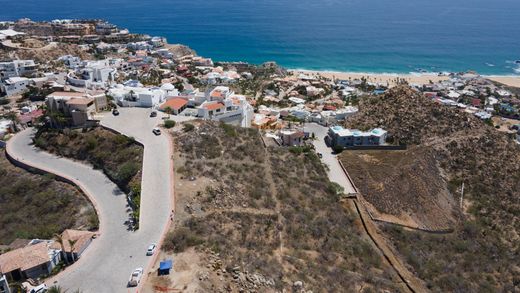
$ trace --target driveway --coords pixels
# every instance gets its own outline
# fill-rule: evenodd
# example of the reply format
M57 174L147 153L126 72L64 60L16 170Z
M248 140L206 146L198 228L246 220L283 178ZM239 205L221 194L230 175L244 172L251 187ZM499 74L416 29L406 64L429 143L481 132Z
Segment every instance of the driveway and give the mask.
M315 147L317 152L322 154L322 161L327 165L329 169L328 171L329 179L333 182L337 183L344 188L345 193L350 194L356 193L356 192L349 179L345 174L338 161L337 155L326 145L324 138L327 134L328 128L320 125L316 123L306 123L304 129L305 132L314 133L316 138L313 143Z
M120 110L120 115L116 117L107 112L102 119L102 124L133 137L144 145L143 173L140 216L140 228L137 232L128 231L125 223L130 216L124 193L100 171L82 163L58 157L37 149L31 145L32 129L28 129L19 133L8 142L8 152L14 157L28 164L72 179L93 197L99 214L101 235L93 241L77 263L55 277L52 283L71 290L80 289L83 293L114 292L134 292L138 290L125 288L131 272L137 267L149 268L154 258L145 256L147 246L151 243L158 243L168 226L173 205L173 193L172 170L169 136L165 135L155 136L150 130L162 121L160 117L149 118L150 109L129 108ZM171 117L175 120L189 120L189 117Z

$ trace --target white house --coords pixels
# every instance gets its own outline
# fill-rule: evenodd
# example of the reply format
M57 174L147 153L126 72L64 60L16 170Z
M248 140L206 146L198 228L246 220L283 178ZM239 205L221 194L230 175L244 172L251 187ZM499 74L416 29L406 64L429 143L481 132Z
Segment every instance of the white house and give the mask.
M245 96L237 95L232 95L227 98L221 100L215 96L213 100L209 100L203 103L197 108L198 112L197 116L205 119L209 119L223 122L243 127L251 127L251 122L254 116L254 110L247 100ZM213 94L218 95L216 92L212 91ZM221 92L223 96L226 93Z
M113 96L119 105L125 107L152 107L157 106L165 100L167 92L162 90L159 88L131 87L121 85L117 85L116 87L109 89L108 95Z
M93 61L89 61L83 66L85 67L76 71L77 72L72 72L67 75L67 79L68 83L72 85L77 87L96 88L104 88L108 86L116 77L117 69L110 67L110 62L107 58L107 60Z
M27 90L27 86L31 84L33 80L23 77L10 77L3 82L3 92L5 92L7 96L10 96L22 93L26 90Z
M6 79L12 77L18 77L24 75L31 74L37 71L38 65L32 60L15 60L8 62L0 62L0 79Z
M58 58L58 61L62 61L68 68L74 69L78 68L82 65L82 61L81 58L75 56L69 55L65 55Z
M329 128L327 139L332 147L343 147L343 148L351 146L368 146L381 145L385 144L387 136L387 131L380 128L376 128L369 131L362 131L355 129L346 129L340 126L334 126Z

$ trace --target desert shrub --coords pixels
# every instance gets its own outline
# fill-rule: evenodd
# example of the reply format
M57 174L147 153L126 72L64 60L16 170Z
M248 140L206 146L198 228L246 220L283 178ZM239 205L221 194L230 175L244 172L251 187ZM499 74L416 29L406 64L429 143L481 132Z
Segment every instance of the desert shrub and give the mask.
M189 132L194 130L195 128L195 126L193 124L189 123L185 123L183 127L183 131L185 132Z
M164 123L164 127L169 129L174 127L176 124L176 122L172 120L165 120Z
M117 180L123 182L129 182L132 178L139 170L139 166L136 162L128 161L130 162L123 163L119 168L116 177Z
M201 244L204 241L194 233L187 228L183 227L178 227L173 232L169 232L166 237L164 243L164 248L168 251L173 251L177 253L183 252L187 248Z
M86 139L87 150L93 150L97 147L98 143L96 137L92 136L88 136Z

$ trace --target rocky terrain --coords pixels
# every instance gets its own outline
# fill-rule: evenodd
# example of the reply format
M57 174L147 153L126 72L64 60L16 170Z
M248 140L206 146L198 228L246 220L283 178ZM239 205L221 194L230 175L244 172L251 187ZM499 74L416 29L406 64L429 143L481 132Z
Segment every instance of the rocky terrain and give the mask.
M67 55L72 55L77 56L84 60L93 59L93 55L86 51L81 49L78 45L74 44L57 43L53 43L45 46L41 48L28 50L24 49L10 50L0 48L0 60L27 59L31 59L36 61L34 62L45 64L46 62L53 61L62 56Z
M176 176L176 204L174 228L167 237L161 257L172 257L178 260L191 260L174 269L171 277L154 277L148 288L183 289L188 292L279 292L283 290L295 292L334 292L400 290L394 271L388 266L361 228L361 224L352 211L342 205L338 187L328 181L325 170L316 154L308 150L292 151L286 148L274 147L264 148L259 133L253 129L236 128L228 125L211 122L197 122L194 130L177 125L174 133Z
M408 144L409 148L404 155L411 158L395 164L394 172L402 175L391 177L393 188L405 190L424 190L421 196L425 198L430 190L430 202L437 202L439 183L444 183L453 200L450 207L440 204L443 213L430 213L430 205L425 205L415 197L388 191L399 204L389 203L386 187L390 185L389 180L380 177L368 178L373 175L370 170L358 173L358 180L373 181L363 192L369 195L366 199L383 211L397 215L408 210L404 206L410 206L417 213L423 213L435 222L435 217L454 213L454 233L438 235L387 226L383 227L399 252L418 276L427 282L429 288L436 292L456 291L460 292L513 291L520 289L520 262L518 256L520 252L520 219L520 148L511 138L480 121L471 115L454 108L449 108L436 103L405 86L401 86L390 90L382 96L369 97L361 100L359 113L346 126L361 128L382 127L389 131L393 141ZM429 162L427 169L416 169L414 173L406 170L414 165L421 165L421 161ZM462 183L464 183L464 194L462 206L459 205ZM419 181L415 180L420 172L425 172L427 177ZM391 158L379 155L378 159L384 163ZM379 184L382 189L373 188ZM438 170L431 166L438 165ZM434 182L430 187L427 182Z

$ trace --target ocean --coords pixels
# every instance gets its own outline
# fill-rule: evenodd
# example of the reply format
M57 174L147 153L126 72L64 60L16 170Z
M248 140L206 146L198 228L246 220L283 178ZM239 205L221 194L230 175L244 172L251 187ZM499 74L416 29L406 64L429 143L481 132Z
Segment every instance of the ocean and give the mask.
M54 0L0 0L0 20L14 20L25 17L35 20L69 19L74 18L102 18L134 32L165 36L170 43L183 43L196 50L198 54L220 61L244 61L257 64L274 60L286 68L354 72L393 73L456 71L474 70L485 75L520 75L520 64L515 64L515 60L520 60L520 0L277 0L102 0L76 1Z

